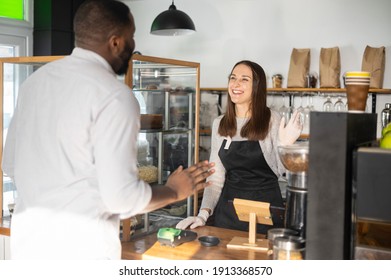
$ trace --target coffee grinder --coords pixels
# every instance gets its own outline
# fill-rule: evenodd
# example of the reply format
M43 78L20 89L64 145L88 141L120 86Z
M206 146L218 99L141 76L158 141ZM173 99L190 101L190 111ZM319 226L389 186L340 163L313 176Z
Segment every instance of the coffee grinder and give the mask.
M280 158L282 163L287 170L286 175L288 182L286 193L286 207L284 223L285 227L299 232L301 237L305 238L306 228L307 195L307 181L309 150L308 142L299 142L291 145L279 146L278 149Z

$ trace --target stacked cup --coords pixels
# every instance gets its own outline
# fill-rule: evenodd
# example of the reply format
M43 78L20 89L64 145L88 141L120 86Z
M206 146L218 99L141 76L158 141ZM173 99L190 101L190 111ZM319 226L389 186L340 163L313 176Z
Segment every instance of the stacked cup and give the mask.
M369 89L371 74L368 72L354 71L356 72L346 72L344 76L345 85L347 97L348 107L348 111L353 113L364 112L366 107L366 105Z

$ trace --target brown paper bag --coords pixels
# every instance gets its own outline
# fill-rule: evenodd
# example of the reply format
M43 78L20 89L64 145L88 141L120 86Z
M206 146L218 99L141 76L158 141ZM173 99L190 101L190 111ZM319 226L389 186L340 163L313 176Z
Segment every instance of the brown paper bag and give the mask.
M288 75L287 86L289 88L295 87L302 88L306 87L307 81L307 76L309 72L310 60L310 49L298 49L294 48L292 51L289 69Z
M341 67L340 56L340 52L338 47L334 47L332 48L321 48L319 64L319 68L320 88L340 88L340 75Z
M366 46L363 57L362 64L362 71L370 72L371 74L370 88L375 88L379 89L383 87L384 74L385 64L385 47L383 46L378 48L374 47Z

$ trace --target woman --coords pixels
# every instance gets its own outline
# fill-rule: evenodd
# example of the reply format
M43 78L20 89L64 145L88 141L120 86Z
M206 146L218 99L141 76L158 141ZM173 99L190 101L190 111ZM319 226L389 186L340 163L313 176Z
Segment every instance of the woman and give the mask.
M279 159L277 148L280 145L286 145L293 144L299 136L302 128L298 112L295 112L285 127L285 120L280 118L277 112L272 111L266 106L267 97L266 76L261 66L253 62L245 60L237 63L233 68L229 76L227 109L225 115L220 116L214 120L212 130L212 143L210 161L215 163L215 172L207 181L212 182L211 186L205 189L198 217L189 217L178 223L176 228L185 229L188 225L192 229L205 224L210 215L214 214L214 226L248 231L248 223L240 221L236 215L232 201L236 198L268 202L273 206L283 207L283 201L277 178L283 174L285 170ZM257 224L257 233L266 233L269 226Z

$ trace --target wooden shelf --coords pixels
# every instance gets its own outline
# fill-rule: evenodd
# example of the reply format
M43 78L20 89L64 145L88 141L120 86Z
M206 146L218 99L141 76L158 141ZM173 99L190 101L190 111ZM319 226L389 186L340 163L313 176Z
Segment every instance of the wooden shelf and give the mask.
M291 93L298 92L312 92L319 93L317 92L326 93L344 93L346 92L346 88L268 88L267 91L270 92L293 92ZM371 89L370 88L369 93L383 94L391 94L391 89ZM227 92L227 88L200 88L201 92L204 91L214 91Z
M200 88L200 91L222 91L227 92L227 88Z
M201 129L200 130L200 134L204 134L209 135L211 134L211 128L203 128Z
M267 91L270 92L314 92L319 93L317 92L324 93L346 93L346 88L268 88ZM391 94L391 89L369 89L369 93L386 94Z

